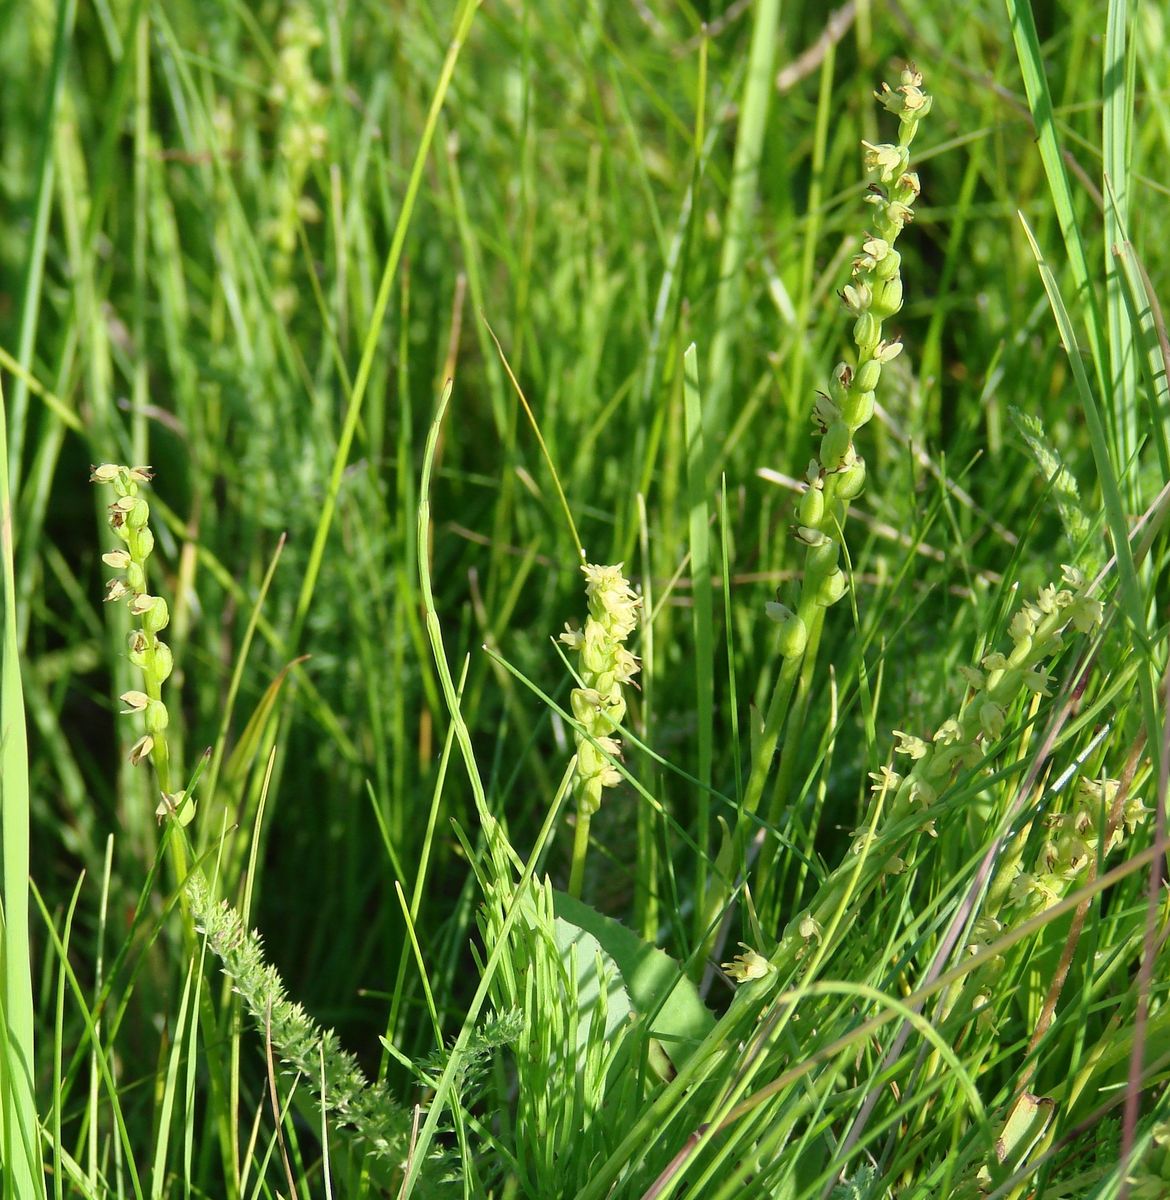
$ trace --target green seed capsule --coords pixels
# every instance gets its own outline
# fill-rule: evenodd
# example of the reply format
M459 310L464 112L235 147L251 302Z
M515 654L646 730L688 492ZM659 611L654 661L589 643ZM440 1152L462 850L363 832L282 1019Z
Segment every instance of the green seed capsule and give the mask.
M871 312L878 317L883 319L897 313L902 306L903 298L903 287L900 277L894 277L881 284L876 288Z
M901 262L901 253L891 248L887 254L877 264L875 273L879 279L888 280L898 274Z
M852 430L846 422L838 419L829 427L822 439L820 453L821 464L828 470L835 470L842 465L852 442Z
M826 537L819 545L809 547L806 557L806 571L816 575L826 575L836 568L839 552L839 545L836 539Z
M779 641L779 652L785 658L800 657L804 652L808 641L807 629L803 620L797 614L792 614L781 625Z
M850 393L846 401L842 406L842 418L853 430L857 430L871 420L873 415L875 402L875 393L871 390L855 390Z
M149 507L145 501L139 498L135 498L133 503L126 515L125 524L133 529L143 529L149 521Z
M870 353L880 340L881 334L881 326L880 321L873 311L866 311L857 318L854 325L853 336L855 344L865 353Z
M864 488L866 476L865 464L863 459L857 458L853 463L838 473L835 477L837 497L843 500L851 500L860 495Z
M838 568L834 568L822 581L818 589L815 602L822 607L830 607L843 597L847 589L847 583L843 572Z
M166 730L169 724L169 714L167 708L161 701L151 700L145 711L144 720L146 731L153 735L161 734Z
M876 359L872 359L860 365L856 373L854 384L855 388L862 391L873 391L877 386L880 379L882 363Z
M823 491L819 488L810 488L801 496L798 507L798 515L800 523L805 526L814 527L819 526L824 514L824 498Z

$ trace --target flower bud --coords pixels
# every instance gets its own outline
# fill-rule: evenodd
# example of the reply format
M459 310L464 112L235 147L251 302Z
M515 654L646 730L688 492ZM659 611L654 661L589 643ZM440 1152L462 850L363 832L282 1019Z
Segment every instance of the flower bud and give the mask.
M768 602L764 608L768 617L780 624L779 651L783 658L798 657L803 654L807 644L807 629L802 618L778 602Z
M798 506L798 517L802 525L813 527L819 525L823 517L825 507L823 489L811 486L801 497Z
M842 406L842 420L855 431L872 419L875 403L875 392L871 390L854 390Z
M859 316L854 325L853 338L856 345L867 355L871 355L881 336L881 324L877 316L871 311L866 311Z
M866 476L865 460L857 456L852 463L845 467L835 475L837 497L843 500L851 500L860 495L864 488Z
M173 669L173 657L169 646L160 641L156 641L154 652L154 667L156 676L160 684L169 677Z
M863 391L874 391L880 379L882 364L880 360L876 357L868 360L859 366L855 378L854 388Z
M147 732L156 735L163 733L169 725L169 713L165 704L157 700L152 700L145 709L144 721Z
M830 607L843 597L847 589L847 584L844 574L837 566L822 579L817 591L816 602L821 607Z
M113 569L124 570L130 566L132 560L128 552L123 550L115 550L102 555L102 561Z
M845 421L838 419L831 424L822 438L820 450L820 458L823 466L831 472L841 466L852 441L852 429Z
M112 483L119 478L122 468L115 464L106 463L98 466L91 466L90 482L107 484Z

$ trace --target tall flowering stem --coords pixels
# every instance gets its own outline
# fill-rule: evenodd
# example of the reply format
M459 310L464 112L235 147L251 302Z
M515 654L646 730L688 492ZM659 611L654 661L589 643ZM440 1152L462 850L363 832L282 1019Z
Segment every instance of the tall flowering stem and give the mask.
M122 693L123 715L141 715L143 732L130 751L130 763L136 766L149 759L153 765L162 797L156 815L177 814L184 826L194 814L193 803L181 792L172 792L172 767L166 734L170 717L162 695L162 686L174 669L170 648L159 636L169 623L169 608L164 598L148 592L147 566L154 547L149 505L140 488L154 477L151 468L104 464L91 469L90 482L111 486L116 499L108 506L108 524L122 546L102 555L103 562L117 573L107 584L105 601L109 603L125 602L136 624L128 638L129 662L142 671L143 687Z
M603 790L620 782L621 775L611 761L620 754L620 741L612 735L627 713L623 686L630 684L639 668L638 659L623 645L636 626L640 601L622 573L622 564L607 566L584 564L588 614L583 630L566 627L559 640L577 654L582 686L572 689L571 698L577 753L574 784L577 812L569 891L575 898L581 895L592 815L600 808Z
M884 876L905 871L915 831L934 834L933 804L961 771L977 770L1005 729L1010 710L1023 693L1049 695L1048 661L1063 648L1066 629L1083 634L1094 631L1104 616L1101 602L1089 596L1086 582L1081 572L1066 566L1062 586L1047 586L1017 611L1009 626L1010 651L987 653L977 667L959 668L971 695L964 707L925 737L895 729L894 759L872 776L876 802L884 806L874 819L855 833L851 850L841 865L825 880L809 905L789 922L771 958L772 966L786 972L801 958L811 937L819 939L827 925L842 918L839 909L848 896L855 910L866 890Z
M191 949L195 945L195 925L186 887L189 874L188 845L182 828L194 817L194 802L185 790L172 790L173 770L166 733L171 721L161 688L173 672L172 651L159 635L169 624L169 609L165 599L148 591L148 561L156 544L150 526L150 508L141 488L154 477L151 467L104 464L91 468L90 482L111 487L115 498L108 506L108 524L121 546L102 555L103 562L116 573L106 584L106 603L125 603L136 623L128 638L128 660L142 672L142 689L131 689L121 694L122 715L142 717L142 733L129 752L129 761L135 768L149 760L154 767L160 798L155 812L160 821L170 817L178 826L166 843L179 893L185 936Z
M170 620L166 601L147 589L147 562L154 548L149 506L140 489L153 478L151 468L104 464L91 469L91 482L112 487L115 499L108 507L110 527L122 546L101 556L117 574L107 583L106 602L126 603L138 623L129 636L129 660L142 671L143 688L122 693L123 714L141 716L144 730L129 754L133 766L152 761L162 796L155 815L172 823L168 844L191 952L198 932L217 955L249 1015L265 1033L288 1072L304 1077L323 1109L366 1140L380 1158L389 1159L400 1172L410 1157L411 1114L380 1084L368 1082L354 1058L342 1050L335 1034L318 1026L300 1006L289 999L276 968L266 963L259 935L247 929L239 913L226 902L216 902L201 866L190 864L186 826L194 816L194 800L185 790L171 791L172 771L166 736L169 720L161 688L173 670L171 651L159 636ZM428 1195L452 1194L445 1161L432 1154L422 1168ZM202 996L204 1029L215 1029L216 1018L205 990Z
M884 366L901 353L901 341L884 339L882 325L902 307L901 256L893 245L911 219L920 188L918 176L910 170L910 145L933 100L921 88L922 76L912 67L904 70L896 90L884 84L875 97L900 122L897 144L863 145L865 170L871 181L865 201L873 207L872 232L866 233L853 263L850 283L840 293L852 321L857 365L840 362L833 371L827 394L819 394L812 418L819 435L818 451L808 468L792 534L805 553L802 586L795 611L777 602L767 604L767 614L781 626L779 648L784 661L755 749L744 805L749 815L759 809L771 764L803 664L814 661L825 611L845 595L848 585L838 562L849 503L863 491L867 468L855 445L856 434L873 417L876 391Z

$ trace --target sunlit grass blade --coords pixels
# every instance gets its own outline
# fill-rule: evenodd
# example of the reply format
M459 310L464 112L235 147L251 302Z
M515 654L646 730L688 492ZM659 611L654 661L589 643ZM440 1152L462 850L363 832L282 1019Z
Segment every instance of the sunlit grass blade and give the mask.
M0 831L3 867L2 959L3 1016L0 1052L0 1083L2 1110L3 1187L5 1196L23 1200L44 1195L44 1178L41 1157L40 1118L35 1091L36 1057L32 971L29 938L29 873L30 837L28 744L17 632L13 496L9 468L8 413L0 385L0 570L3 574L3 626L0 632Z

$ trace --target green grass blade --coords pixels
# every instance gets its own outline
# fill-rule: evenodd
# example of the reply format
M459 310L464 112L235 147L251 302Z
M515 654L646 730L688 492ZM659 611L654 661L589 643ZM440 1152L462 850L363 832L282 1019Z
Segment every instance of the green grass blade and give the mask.
M1110 0L1106 25L1103 67L1103 157L1106 237L1105 298L1112 403L1111 418L1116 439L1116 456L1122 472L1122 489L1130 512L1137 510L1139 487L1137 473L1131 466L1138 447L1138 406L1130 401L1136 389L1138 344L1125 296L1122 268L1114 252L1123 242L1130 218L1132 136L1136 59L1129 0Z
M754 6L754 23L748 68L741 101L729 197L726 210L710 356L706 430L714 445L728 425L726 409L730 392L741 305L744 292L742 273L745 265L764 144L765 129L774 82L774 62L781 8L780 0L761 0Z
M40 1124L35 1094L34 1012L29 934L29 772L27 734L17 635L13 505L9 472L8 415L0 387L0 568L3 573L3 620L0 666L0 826L3 872L3 1049L0 1079L2 1090L4 1196L20 1199L43 1196L45 1184L40 1152Z
M1077 307L1083 312L1091 350L1090 356L1102 394L1111 398L1110 379L1106 373L1108 343L1073 195L1066 170L1040 44L1029 0L1005 0L1014 40L1050 194L1063 239L1074 284ZM1106 402L1106 410L1112 415L1112 398ZM1117 453L1115 441L1112 448Z
M689 514L689 541L691 562L697 730L697 775L701 785L697 795L698 807L696 840L699 850L696 866L695 895L705 895L709 853L710 789L712 778L714 724L714 633L710 515L707 485L708 453L704 437L702 400L696 346L692 343L683 354L683 389L687 455L686 459ZM700 940L704 934L702 906L697 906L695 937Z
M462 0L454 21L454 30L419 140L413 164L386 259L334 458L327 492L324 498L296 608L288 644L291 652L298 646L313 597L351 448L380 343L382 328L439 117L446 99L460 54L479 6L479 0Z

